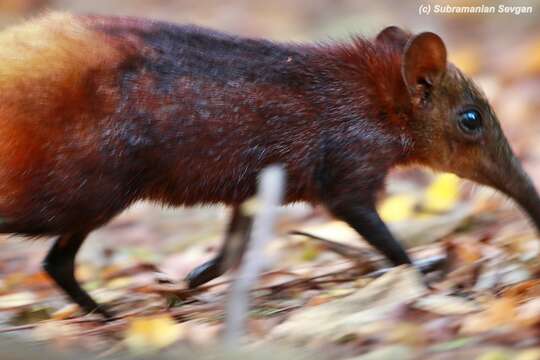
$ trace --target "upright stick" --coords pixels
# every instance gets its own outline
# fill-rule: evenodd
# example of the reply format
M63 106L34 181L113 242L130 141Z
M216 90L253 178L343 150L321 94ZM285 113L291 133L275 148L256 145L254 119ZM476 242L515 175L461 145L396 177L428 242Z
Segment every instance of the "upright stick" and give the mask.
M285 175L282 166L273 165L263 170L260 175L254 222L252 231L246 254L238 270L236 279L232 282L227 305L224 340L227 345L237 345L246 332L246 321L249 311L250 291L254 286L267 260L263 254L268 243L274 236L274 226L279 206L282 202L285 183Z

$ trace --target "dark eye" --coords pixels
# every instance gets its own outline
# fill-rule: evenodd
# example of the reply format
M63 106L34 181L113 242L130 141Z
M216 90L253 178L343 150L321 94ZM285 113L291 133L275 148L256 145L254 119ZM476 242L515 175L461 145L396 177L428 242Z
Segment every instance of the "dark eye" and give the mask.
M474 109L470 109L462 112L458 115L459 126L464 132L469 133L474 133L478 131L482 128L482 119L479 111Z

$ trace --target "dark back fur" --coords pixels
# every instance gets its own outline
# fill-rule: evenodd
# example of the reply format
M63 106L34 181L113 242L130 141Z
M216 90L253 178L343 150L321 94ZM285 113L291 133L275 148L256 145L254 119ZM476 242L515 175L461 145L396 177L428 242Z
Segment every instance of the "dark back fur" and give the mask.
M69 119L92 133L93 145L81 144L82 133L67 137L84 156L78 157L77 164L57 166L56 178L73 183L85 183L81 188L68 188L47 199L46 213L41 215L39 202L18 212L7 212L4 217L11 220L10 231L35 234L90 230L106 221L136 200L148 199L172 206L206 203L238 204L254 194L257 176L261 168L274 163L282 163L287 171L287 202L300 201L318 202L329 197L339 198L360 190L370 199L381 186L387 170L397 162L405 161L410 141L401 115L407 107L395 101L402 89L399 71L400 57L397 49L357 38L350 44L314 45L290 45L237 37L196 27L121 18L81 17L77 19L121 54L119 61L96 64L84 85L85 103L108 104L108 110ZM367 180L361 183L351 180L360 177ZM80 127L74 126L69 131L80 131Z

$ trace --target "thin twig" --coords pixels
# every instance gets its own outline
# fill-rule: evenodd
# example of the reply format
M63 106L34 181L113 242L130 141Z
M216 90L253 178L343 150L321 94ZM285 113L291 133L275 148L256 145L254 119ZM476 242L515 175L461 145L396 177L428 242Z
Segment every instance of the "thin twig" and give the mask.
M375 260L373 255L374 255L373 251L348 245L320 237L306 232L298 231L292 231L288 234L295 235L304 236L323 244L327 249L332 251L342 256L355 262L365 266L374 267L375 263L380 263L381 256L376 256Z
M271 166L262 171L258 192L258 210L254 220L251 238L248 244L246 255L240 265L236 279L232 282L227 303L225 334L224 339L226 344L230 346L237 344L245 333L245 324L249 308L249 299L250 292L257 280L265 263L264 252L267 243L273 238L275 219L277 215L277 208L281 204L284 190L285 175L282 166Z
M0 333L16 332L17 331L30 330L35 328L38 324L39 323L32 323L34 324L29 324L16 326L0 329Z

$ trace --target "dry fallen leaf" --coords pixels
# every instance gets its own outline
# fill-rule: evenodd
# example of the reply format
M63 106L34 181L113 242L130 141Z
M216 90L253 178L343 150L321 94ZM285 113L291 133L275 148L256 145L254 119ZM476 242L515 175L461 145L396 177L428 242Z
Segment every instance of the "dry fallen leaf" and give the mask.
M358 234L349 226L345 222L335 221L324 222L326 223L316 225L312 225L298 228L298 231L304 232L323 238L330 239L334 241L342 241L347 243L351 243L358 244Z
M129 349L135 353L143 353L155 351L168 346L183 338L185 334L185 329L183 325L175 322L174 319L167 315L158 315L158 316L135 318L130 323L126 333L125 341Z
M511 357L505 351L501 350L490 350L486 352L477 357L476 360L511 360Z
M540 298L536 298L522 304L518 307L516 317L516 321L520 323L520 325L525 326L532 326L536 325L540 323Z
M385 222L394 222L403 221L411 218L414 214L414 209L417 203L416 197L406 194L402 194L385 198L379 206L378 210L381 217Z
M482 308L478 303L460 297L437 294L430 294L415 301L412 306L415 308L419 309L440 315L464 315L480 311Z
M419 216L407 221L390 223L389 226L392 231L404 246L408 248L427 245L441 239L450 234L461 225L464 221L472 212L471 207L466 204L456 206L451 212L434 216Z
M476 334L492 330L504 326L511 326L515 324L517 313L517 308L518 304L515 298L507 297L502 297L488 302L485 306L485 310L480 313L471 315L464 319L460 332L464 334Z
M74 316L75 315L79 312L79 306L75 304L69 304L54 312L51 316L52 319L59 320L64 320Z
M448 211L455 207L459 200L460 194L459 187L460 181L458 177L452 174L445 173L437 176L426 190L422 204L422 207L424 211L440 213Z
M407 322L402 322L396 324L390 328L386 339L393 343L399 343L405 345L416 347L421 347L427 345L428 335L425 328L420 324L418 324Z
M530 349L524 350L519 353L515 356L514 360L540 360L540 349L536 348L538 349Z
M504 290L502 294L506 297L514 297L524 301L528 300L532 298L540 297L540 279L533 279L526 281L522 282L509 287Z
M410 360L416 358L415 353L411 348L405 346L399 345L392 345L388 346L384 346L374 350L366 354L352 358L346 360L392 360L396 359L403 360Z
M186 328L186 338L189 342L194 344L198 346L206 346L217 343L219 339L219 334L222 329L222 324L211 324L195 320L183 323Z
M35 294L31 292L26 291L26 292L13 293L8 295L0 296L0 310L10 309L22 307L31 305L37 303L37 298Z
M55 321L46 321L39 324L33 329L32 334L32 338L38 341L45 341L49 340L60 341L68 337L75 336L78 332L77 326L71 324L67 324L63 322Z
M363 288L348 296L320 305L302 309L296 312L285 322L274 329L271 335L276 338L286 337L288 339L302 339L315 337L337 339L352 333L359 333L370 328L377 327L389 318L391 312L400 305L417 299L424 295L426 290L417 271L413 268L401 266L391 270L379 278L371 282Z

